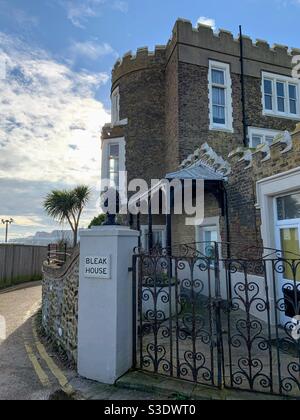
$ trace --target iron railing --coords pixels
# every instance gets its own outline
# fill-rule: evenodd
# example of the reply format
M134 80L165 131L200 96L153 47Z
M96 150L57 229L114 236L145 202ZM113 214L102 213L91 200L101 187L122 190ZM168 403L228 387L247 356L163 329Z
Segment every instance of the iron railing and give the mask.
M62 244L64 245L56 244L49 244L48 247L47 259L48 265L54 265L63 266L67 261L67 260L71 255L68 251L68 247L66 243Z
M287 255L278 250L263 250L261 258L224 258L220 252L220 243L207 244L202 243L205 247L205 253L201 252L199 246L183 245L170 255L169 250L156 249L148 253L137 250L133 258L133 297L135 305L133 320L134 330L134 366L139 369L221 388L225 387L287 396L300 397L300 256L282 257Z

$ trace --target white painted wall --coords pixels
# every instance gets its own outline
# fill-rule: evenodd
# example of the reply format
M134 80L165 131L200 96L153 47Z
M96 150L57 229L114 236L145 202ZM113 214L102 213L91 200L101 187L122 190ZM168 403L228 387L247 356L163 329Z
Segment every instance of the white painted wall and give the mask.
M78 336L78 373L83 377L108 384L112 384L132 367L132 310L133 306L132 299L132 276L127 269L132 266L133 249L138 245L139 232L120 226L112 227L108 226L81 231L80 258L79 303ZM96 279L86 278L84 274L85 258L92 256L111 256L111 279Z

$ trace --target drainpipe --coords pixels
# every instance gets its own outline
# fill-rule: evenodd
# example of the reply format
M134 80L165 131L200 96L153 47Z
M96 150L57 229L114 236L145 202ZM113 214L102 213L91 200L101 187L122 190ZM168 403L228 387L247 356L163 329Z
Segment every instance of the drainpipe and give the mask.
M244 147L248 148L248 141L247 134L248 136L247 129L246 113L245 92L245 83L244 62L244 53L243 38L242 27L240 24L239 28L240 32L240 53L241 73L241 80L242 100L242 105L243 125L243 139Z
M167 252L168 256L172 256L172 211L174 207L174 190L172 187L170 190L170 198L169 196L170 201L167 205L166 224L166 231L167 237L166 244Z
M153 249L153 226L152 209L151 196L149 197L148 210L148 252L150 253Z
M140 234L138 238L138 247L140 251L141 247L141 226L140 217L140 213L138 213L137 216L136 224L136 228L137 230Z
M231 237L230 226L229 215L228 194L226 189L226 185L224 183L222 184L223 196L224 210L224 214L226 229L227 254L227 259L230 260L232 256L231 249ZM227 293L228 299L231 303L232 299L232 282L231 273L229 269L227 272L227 282L228 280L227 287Z

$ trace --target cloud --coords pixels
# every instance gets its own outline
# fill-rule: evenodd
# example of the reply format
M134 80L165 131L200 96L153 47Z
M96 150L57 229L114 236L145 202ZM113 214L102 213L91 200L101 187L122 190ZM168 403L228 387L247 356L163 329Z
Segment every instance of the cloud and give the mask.
M113 2L112 8L119 11L123 13L127 13L129 9L129 6L127 2L125 1L119 0L117 0Z
M110 115L101 102L95 99L96 90L110 79L106 73L95 74L86 72L75 73L67 66L56 61L43 50L32 49L17 39L0 32L0 62L6 62L6 79L0 79L0 214L22 217L42 217L42 225L50 225L50 219L45 218L41 205L44 196L53 188L67 188L78 183L85 183L94 187L100 177L100 137L101 127L110 120ZM88 216L95 213L95 201L88 210Z
M73 25L79 28L84 29L86 23L89 18L100 16L102 11L102 7L106 2L106 0L57 0L58 4L66 10L67 18L71 21Z
M198 18L197 24L201 24L206 25L212 27L213 30L217 29L216 28L216 23L214 19L202 16Z
M128 3L123 0L116 0L112 2L109 0L57 0L58 4L60 4L65 10L68 18L72 23L75 26L84 30L89 19L98 17L102 16L105 7L109 7L112 9L123 13L127 13L128 9Z
M0 15L4 16L7 19L12 20L17 24L24 28L25 27L35 27L38 25L39 21L37 17L32 15L27 14L26 12L21 9L14 7L10 4L12 2L8 2L4 0L0 0Z
M111 45L107 43L100 43L96 41L88 41L86 42L75 42L71 45L70 52L72 57L83 57L87 58L91 60L96 60L104 56L113 55L111 56L118 57L117 52L113 49Z

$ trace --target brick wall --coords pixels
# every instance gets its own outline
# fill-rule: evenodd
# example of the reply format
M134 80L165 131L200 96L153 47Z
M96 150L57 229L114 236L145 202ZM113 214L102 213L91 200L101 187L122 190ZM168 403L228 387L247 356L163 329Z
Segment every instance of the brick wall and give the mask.
M159 63L149 68L142 69L126 74L119 79L118 84L120 92L120 119L128 118L128 124L123 128L126 141L126 166L129 180L136 178L141 178L149 182L150 179L162 177L165 173L165 75L163 68Z
M104 131L103 138L124 136L126 143L126 162L129 178L142 178L149 182L150 178L162 178L169 172L175 171L183 160L206 142L227 161L229 154L238 147L243 147L243 137L241 91L240 45L230 32L221 30L217 36L210 28L201 25L196 30L189 21L179 20L175 24L171 38L166 47L157 47L152 54L146 48L138 49L136 56L128 52L116 65L113 72L113 88L120 87L120 119L128 118L128 124L121 128L113 128L108 137ZM294 143L293 151L280 155L283 146L278 144L271 147L271 160L263 163L258 153L254 154L252 167L245 169L249 162L239 160L245 151L230 156L232 171L227 184L231 233L231 241L253 244L261 244L260 231L260 213L255 208L256 198L255 194L256 182L263 178L299 165L297 154L299 150ZM246 108L248 126L278 130L292 130L297 122L287 119L267 117L262 115L261 75L263 71L289 76L291 72L291 58L300 51L295 49L290 52L287 47L276 45L271 48L266 41L253 42L250 38L244 36ZM230 64L232 83L233 118L234 133L209 130L209 112L208 77L209 59ZM194 232L188 229L182 233L182 221L175 218L175 223L173 237L175 242L194 241ZM206 196L206 217L220 215L220 210L216 202ZM220 220L224 233L224 220Z
M234 133L228 133L220 131L209 131L209 101L208 78L208 62L206 67L193 65L185 63L179 63L179 133L180 161L184 160L187 156L195 151L200 146L206 142L219 154L226 158L231 151L238 147L243 145L243 133L241 103L241 95L240 76L232 74L232 90Z
M292 131L295 127L296 121L275 117L263 116L262 96L261 85L261 78L257 78L249 76L245 77L246 105L246 113L247 117L246 122L248 126L251 126L276 130L281 131L287 130ZM262 67L263 70L263 64Z
M169 59L166 69L166 100L165 104L166 126L165 130L166 152L166 165L165 172L168 173L175 171L178 167L181 161L180 157L178 137L179 139L179 101L178 78L178 59L176 50Z
M231 156L230 161L232 168L232 172L229 178L227 188L229 200L229 210L231 237L232 242L240 242L250 246L262 246L262 241L260 232L261 222L260 211L256 209L255 205L257 201L256 192L256 185L257 181L282 173L295 168L300 167L300 126L298 125L292 136L292 145L291 150L286 151L287 145L280 142L275 142L270 148L270 158L265 161L266 153L259 151L252 152L252 163L249 167L249 161L242 160L246 151L239 151Z

